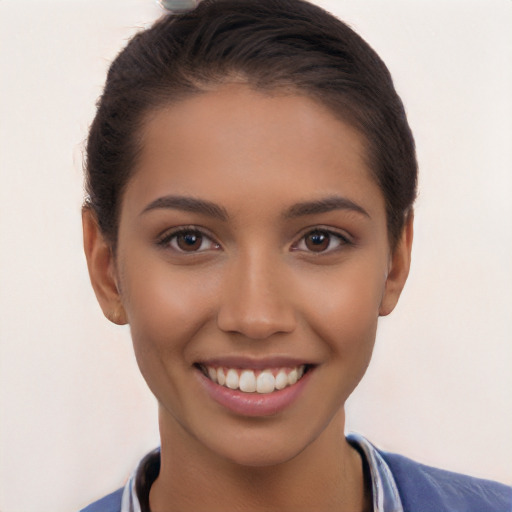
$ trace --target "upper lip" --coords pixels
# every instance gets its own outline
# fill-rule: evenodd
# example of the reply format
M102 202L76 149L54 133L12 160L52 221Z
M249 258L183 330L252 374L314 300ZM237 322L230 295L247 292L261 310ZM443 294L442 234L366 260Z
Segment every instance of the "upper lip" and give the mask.
M295 357L279 356L273 356L262 358L255 358L244 356L229 355L231 356L210 358L199 361L196 364L204 366L234 368L243 369L264 370L270 368L286 367L291 368L297 367L303 365L310 365L314 364L310 360L300 359Z

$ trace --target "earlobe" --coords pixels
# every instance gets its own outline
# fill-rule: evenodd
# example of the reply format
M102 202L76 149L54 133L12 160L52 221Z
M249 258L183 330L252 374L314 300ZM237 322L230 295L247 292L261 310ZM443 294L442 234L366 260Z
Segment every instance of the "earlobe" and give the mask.
M119 292L115 268L115 262L111 244L106 240L99 227L94 213L90 207L84 207L82 213L83 236L84 250L87 262L90 279L98 301L103 312L107 319L118 325L123 325L127 323L126 313L122 304Z
M384 294L379 309L379 316L387 316L392 312L396 305L406 282L409 272L411 260L411 255L413 235L413 212L411 211L404 226L401 237L391 257L390 268L386 281Z

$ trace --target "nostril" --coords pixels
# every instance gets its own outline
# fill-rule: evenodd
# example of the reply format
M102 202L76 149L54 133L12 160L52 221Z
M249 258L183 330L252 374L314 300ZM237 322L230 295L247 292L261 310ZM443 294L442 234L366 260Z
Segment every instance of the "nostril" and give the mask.
M275 334L281 334L293 332L295 328L295 320L294 315L281 315L277 314L270 317L262 315L248 314L236 314L225 310L219 312L217 319L217 324L220 330L225 332L241 334L248 338L256 340L264 340Z

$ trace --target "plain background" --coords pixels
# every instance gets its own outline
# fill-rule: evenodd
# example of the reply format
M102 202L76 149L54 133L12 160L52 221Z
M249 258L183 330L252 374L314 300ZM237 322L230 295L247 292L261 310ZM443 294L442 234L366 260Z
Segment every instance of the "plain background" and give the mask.
M512 484L512 135L512 0L448 1L324 1L317 1L353 26L379 53L390 67L417 140L421 176L412 271L397 311L381 321L374 359L365 379L348 403L348 427L366 435L377 445L431 464ZM155 403L137 371L127 329L113 326L102 317L89 284L81 244L82 160L83 144L108 64L131 34L155 20L162 12L152 0L0 1L0 335L0 511L5 512L61 512L74 510L122 485L138 458L158 443Z

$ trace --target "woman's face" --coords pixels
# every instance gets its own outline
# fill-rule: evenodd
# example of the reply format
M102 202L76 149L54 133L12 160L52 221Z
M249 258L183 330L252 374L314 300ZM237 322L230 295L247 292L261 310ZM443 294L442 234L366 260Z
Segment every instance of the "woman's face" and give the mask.
M115 273L121 301L131 328L138 365L160 405L162 431L228 459L245 465L269 465L291 459L318 438L343 415L343 405L364 374L371 357L379 314L386 314L393 308L399 293L393 283L393 261L388 244L384 198L365 165L363 141L357 133L311 99L296 95L265 95L242 85L229 85L160 110L148 117L143 134L143 149L134 174L125 191L121 209Z

